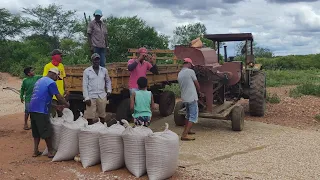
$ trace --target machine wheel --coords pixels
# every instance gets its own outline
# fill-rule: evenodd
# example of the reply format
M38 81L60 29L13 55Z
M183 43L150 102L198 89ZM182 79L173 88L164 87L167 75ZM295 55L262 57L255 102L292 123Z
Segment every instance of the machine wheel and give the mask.
M125 98L127 99L122 100L120 104L118 105L116 113L116 118L119 122L120 121L123 119L127 120L128 122L132 121L132 115L130 109L130 98Z
M245 116L244 108L241 106L236 106L232 109L231 113L232 129L234 131L242 131L244 124L244 114Z
M174 110L175 106L175 94L171 91L163 91L165 92L161 93L159 103L159 109L161 116L165 117L171 115Z
M184 126L185 124L185 116L183 115L178 114L179 111L183 108L184 108L184 105L182 101L180 101L176 103L174 111L174 120L176 125L179 126Z
M255 71L251 77L251 81L249 93L249 107L250 115L253 116L260 116L258 117L264 116L265 112L266 100L266 78L265 73L261 71L257 71L256 73Z

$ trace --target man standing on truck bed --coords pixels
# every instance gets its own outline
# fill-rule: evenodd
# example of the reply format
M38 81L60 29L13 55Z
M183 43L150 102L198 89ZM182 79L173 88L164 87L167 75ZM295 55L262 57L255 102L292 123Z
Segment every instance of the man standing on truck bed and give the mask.
M189 58L185 58L184 61L183 67L179 73L178 76L178 81L181 93L181 98L186 108L186 117L184 130L181 137L181 140L186 141L195 140L195 138L188 137L188 134L194 134L196 133L190 131L191 127L192 127L193 123L197 123L198 119L198 92L201 96L202 94L200 91L200 86L197 80L194 70L192 70L193 64L191 59Z
M108 54L109 53L109 49L107 37L108 33L106 24L101 21L102 13L102 11L98 9L94 12L93 16L94 14L95 19L91 21L88 25L87 30L89 44L91 49L91 53L98 53L100 56L100 65L101 67L105 67L106 61L106 50Z
M130 59L128 62L128 70L130 71L129 86L130 93L132 93L132 91L136 91L139 90L138 87L137 80L141 77L146 77L146 74L148 70L154 74L159 74L158 71L158 69L151 56L146 53L148 53L146 48L142 47L138 49L138 58L134 59ZM149 62L147 61L145 60L149 60Z
M51 68L58 68L60 75L61 79L57 80L56 82L59 92L62 96L64 96L66 91L65 90L65 83L64 79L66 76L64 65L62 63L62 54L61 50L58 49L54 49L51 54L51 58L52 58L51 62L45 65L43 73L43 76L46 76ZM50 110L53 117L55 117L57 113L59 118L62 116L62 112L54 108L50 108L52 109ZM59 103L56 96L53 96L52 104L55 105L59 105Z
M51 158L54 156L55 152L52 146L52 138L51 140L52 132L52 127L50 122L49 113L50 106L53 106L61 111L62 111L64 107L69 107L69 103L62 97L58 90L57 86L55 81L62 78L59 75L59 69L55 67L50 69L49 70L47 76L43 77L36 82L31 99L30 103L29 108L31 123L32 133L34 140L34 152L33 157L36 157L42 154L38 149L40 138L44 139L46 143L48 150L48 157ZM55 106L51 104L52 98L54 94L62 105Z
M99 66L100 62L100 58L99 54L95 53L91 56L92 66L85 69L83 73L83 94L86 106L86 109L84 113L84 118L88 119L88 125L93 124L95 119L100 118L101 122L105 122L106 112L107 98L111 93L112 90L111 81L106 68ZM105 88L107 88L107 94L105 89Z

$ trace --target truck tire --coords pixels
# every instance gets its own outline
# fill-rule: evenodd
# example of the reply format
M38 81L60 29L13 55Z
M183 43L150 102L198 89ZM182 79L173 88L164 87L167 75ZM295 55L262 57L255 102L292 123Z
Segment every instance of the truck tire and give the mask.
M241 131L243 130L244 122L244 114L245 116L244 108L241 106L236 106L232 109L231 113L232 129L234 131Z
M130 109L130 98L125 98L127 99L122 100L120 104L118 105L116 113L116 117L117 121L119 121L121 122L122 119L128 120L126 121L131 122L132 120L132 115Z
M175 106L175 94L171 91L163 91L165 92L161 93L159 103L159 107L160 115L164 117L166 117L172 114L174 110Z
M266 100L266 77L264 72L260 71L255 71L251 77L251 80L249 94L249 107L250 115L252 116L256 116L260 117L264 116L265 112Z
M182 101L180 101L176 103L174 111L174 121L177 127L178 126L184 126L185 124L185 117L184 115L180 115L178 112L183 108L185 107Z

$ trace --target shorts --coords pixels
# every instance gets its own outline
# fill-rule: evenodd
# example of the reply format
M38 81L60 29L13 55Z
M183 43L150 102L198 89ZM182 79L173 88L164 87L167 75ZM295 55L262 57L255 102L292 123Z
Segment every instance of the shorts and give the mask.
M51 137L52 133L52 127L50 122L49 115L47 114L31 112L30 115L31 122L32 136L35 138L40 138L45 139Z
M196 123L198 122L198 115L199 111L198 109L198 105L197 101L194 101L190 102L184 102L184 104L186 108L186 114L185 118L191 122Z
M100 118L104 118L106 117L106 113L107 97L104 98L90 99L91 101L91 106L87 106L86 104L86 110L84 112L84 118L89 119L96 119L100 117Z
M136 118L134 118L134 124L136 125L148 127L150 125L151 117L147 116L140 116Z
M25 113L28 114L29 112L29 106L30 102L25 102Z
M139 89L137 88L132 88L128 90L130 90L130 94L131 96L132 92L139 91Z

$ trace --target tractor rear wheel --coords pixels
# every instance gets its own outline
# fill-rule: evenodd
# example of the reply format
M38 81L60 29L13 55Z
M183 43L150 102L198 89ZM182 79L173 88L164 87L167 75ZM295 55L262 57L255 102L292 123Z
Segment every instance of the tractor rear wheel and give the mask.
M179 126L184 126L185 124L185 116L180 114L179 115L179 111L185 107L183 102L181 101L180 101L176 103L174 111L174 120L176 125Z
M165 92L161 93L159 103L159 109L161 116L166 117L170 115L171 115L174 110L175 106L175 94L171 91L163 91Z
M232 109L231 113L232 129L234 131L242 131L244 124L244 114L245 116L244 108L241 106L236 106Z
M249 94L249 107L250 115L252 116L256 116L260 117L264 116L265 112L266 100L266 77L264 72L260 71L255 71L251 77L251 80Z

